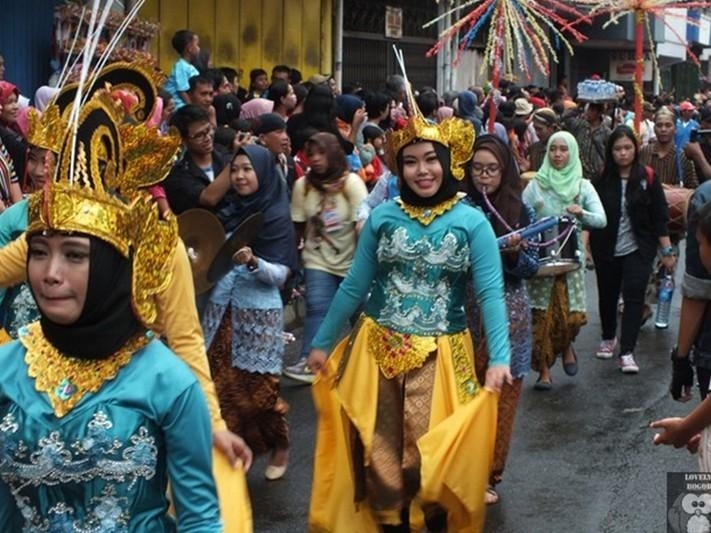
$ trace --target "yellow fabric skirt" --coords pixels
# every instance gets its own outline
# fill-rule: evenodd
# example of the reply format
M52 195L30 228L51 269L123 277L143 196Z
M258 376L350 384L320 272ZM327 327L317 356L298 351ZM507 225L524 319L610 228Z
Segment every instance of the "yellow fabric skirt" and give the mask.
M245 472L241 465L233 469L224 454L213 447L213 473L217 489L220 506L220 510L224 533L253 533L251 504L247 487Z
M249 497L246 480L246 475L241 463L236 468L232 467L223 453L213 447L212 451L213 463L213 476L216 487L224 533L252 533L253 529L251 503ZM175 509L171 500L169 512L175 516Z
M448 531L458 533L483 531L485 513L484 496L493 460L497 411L497 395L484 388L466 402L461 404L457 388L457 373L473 371L473 350L470 337L466 339L470 369L455 368L448 336L437 338L437 357L428 432L419 439L421 486L419 494L410 511L412 532L423 528L423 516L417 502L436 502L447 510ZM309 531L313 533L369 533L378 531L378 526L366 503L354 504L354 484L349 432L351 423L358 433L364 448L366 464L372 447L378 395L377 385L379 368L367 349L368 333L374 322L365 318L354 333L339 344L329 359L325 375L319 376L313 386L313 396L318 415L318 423L312 492L309 514Z

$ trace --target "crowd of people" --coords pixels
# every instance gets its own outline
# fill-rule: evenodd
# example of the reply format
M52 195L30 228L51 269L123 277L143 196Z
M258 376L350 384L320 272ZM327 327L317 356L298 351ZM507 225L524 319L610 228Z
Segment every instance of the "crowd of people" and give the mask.
M312 385L318 418L309 525L323 531L476 531L482 529L486 506L498 502L524 377L533 369L539 374L533 388L543 394L555 388L552 369L558 359L568 377L579 373L575 339L587 322L585 268L595 268L601 329L596 358L617 360L621 374L638 374L647 355L636 352L637 336L651 315L659 272L674 273L680 243L687 245L679 339L672 355L672 397L689 400L695 367L702 399L707 395L711 373L710 251L711 137L697 134L711 126L711 105L649 96L643 106L642 132L634 132L629 102L576 102L564 83L550 90L510 82L439 94L431 87L412 88L403 75L390 75L382 87L338 86L331 76L315 74L303 81L299 70L283 65L250 71L248 87L240 87L238 70L211 66L194 31L180 30L171 40L178 58L163 87L143 86L155 98L139 100L129 86L142 76L140 67L125 65L127 84L118 89L96 83L81 104L68 97L73 87L40 88L29 106L14 83L0 79L0 316L4 344L0 354L0 530L115 528L110 530L250 531L251 521L244 477L254 454L269 454L264 476L274 482L288 473L289 407L280 394L281 376ZM256 214L263 218L258 236L235 251L228 270L207 293L196 295L190 277L190 254L178 237L176 217L196 207L211 212L229 238ZM704 470L711 468L710 409L705 400L688 418L659 420L656 441L700 450ZM284 368L284 306L297 293L307 305L299 361Z

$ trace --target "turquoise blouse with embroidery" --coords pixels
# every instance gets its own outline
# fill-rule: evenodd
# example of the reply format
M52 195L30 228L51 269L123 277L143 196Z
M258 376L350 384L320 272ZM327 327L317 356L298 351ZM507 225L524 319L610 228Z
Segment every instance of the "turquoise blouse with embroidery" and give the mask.
M467 329L463 306L467 279L471 278L485 320L484 325L491 355L490 365L509 364L510 349L500 254L491 225L480 211L460 201L426 226L406 215L396 202L388 201L377 207L368 219L359 237L358 246L352 266L336 294L325 319L312 343L313 348L330 351L336 342L345 322L370 292L364 312L379 324L398 332L427 336L438 336L460 332Z
M8 289L0 288L0 315L1 325L12 338L16 338L18 328L38 319L39 313L36 304L27 284L22 283ZM28 222L28 202L26 198L14 204L0 214L0 247L7 245L26 231Z
M26 350L18 340L0 347L0 532L50 531L55 532L195 532L206 533L222 531L211 463L211 429L206 403L197 381L186 365L155 339L134 355L113 381L108 381L94 394L88 393L65 417L57 418L45 394L37 392L24 359ZM177 522L167 514L168 502L166 494L168 475L177 515Z

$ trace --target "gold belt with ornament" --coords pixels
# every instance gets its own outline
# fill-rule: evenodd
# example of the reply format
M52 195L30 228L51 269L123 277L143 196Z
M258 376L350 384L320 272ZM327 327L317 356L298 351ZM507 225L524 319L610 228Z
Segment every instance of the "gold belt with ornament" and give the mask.
M367 347L383 375L389 379L417 368L422 367L428 357L437 351L438 345L438 337L401 333L380 325L370 318L366 318L363 326L367 327ZM448 334L452 355L452 363L456 380L459 400L463 403L474 397L480 388L474 372L472 357L466 352L465 343L466 332Z

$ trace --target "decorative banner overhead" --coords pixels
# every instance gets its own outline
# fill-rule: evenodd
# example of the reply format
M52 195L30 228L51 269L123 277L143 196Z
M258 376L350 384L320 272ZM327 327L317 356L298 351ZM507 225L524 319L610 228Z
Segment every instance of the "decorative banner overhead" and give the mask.
M667 18L682 18L689 24L699 26L699 21L686 15L688 9L711 8L711 2L705 1L651 0L575 0L576 5L588 7L590 16L608 16L608 20L603 25L603 29L612 24L617 24L620 19L628 14L634 16L635 26L635 57L634 90L635 129L639 134L641 121L643 96L644 54L645 38L652 53L652 62L655 75L659 80L659 68L656 60L655 45L651 30L650 20L651 16L656 16L687 50L688 56L699 66L699 60L690 48L685 35L680 35Z
M573 49L565 34L569 34L579 43L587 38L572 25L590 19L568 2L553 0L468 0L464 1L450 1L452 8L423 26L430 26L465 8L472 7L470 11L441 33L439 40L428 52L430 56L439 52L446 43L455 38L459 38L459 50L455 64L463 51L469 48L482 30L486 31L483 69L486 65L500 72L502 65L507 73L514 73L516 62L529 80L533 66L548 75L550 68L549 57L557 62L555 50L558 44L563 44L572 55Z
M438 41L428 52L428 57L436 54L452 39L459 38L459 51L454 61L455 66L463 51L470 47L481 31L486 31L483 69L488 66L492 73L492 87L498 88L502 70L512 75L519 67L527 79L531 80L533 67L546 74L550 74L550 58L557 62L555 47L563 44L573 55L573 49L565 34L569 34L579 43L587 38L572 25L591 20L567 1L549 0L450 0L452 8L427 23L424 27L432 25L466 8L472 8L469 12L441 33ZM495 116L495 103L491 97L492 116ZM489 120L489 132L493 133L494 122Z

